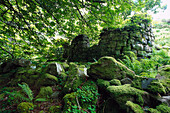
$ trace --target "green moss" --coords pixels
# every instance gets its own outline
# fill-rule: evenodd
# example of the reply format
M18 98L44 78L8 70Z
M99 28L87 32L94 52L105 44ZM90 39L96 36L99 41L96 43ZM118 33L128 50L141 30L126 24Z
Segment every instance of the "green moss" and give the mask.
M117 86L121 85L121 84L120 80L116 79L112 79L110 82L111 85L117 85Z
M162 113L157 110L157 109L149 108L148 111L150 113Z
M68 74L67 78L67 82L66 80L62 93L66 94L67 93L70 91L76 91L76 90L80 85L86 81L86 76L81 76L79 72L81 71L79 71L80 67L85 67L83 65L79 66L74 63L71 62L69 66Z
M129 113L133 112L134 113L144 113L144 111L141 107L141 106L130 101L127 101L126 104L126 106L128 106L127 112Z
M78 65L74 64L76 63L70 62L69 67L69 75L73 75L78 74Z
M47 73L45 75L47 79L53 80L57 82L58 80L59 79L55 76Z
M137 103L142 106L144 102L142 96L142 94L143 96L145 92L143 91L130 86L129 84L125 84L127 85L115 86L109 86L107 89L109 93L110 91L110 96L119 104L122 109L126 109L126 106L125 105L127 101L132 101L136 103Z
M170 79L170 75L169 77L170 73L170 65L167 65L160 67L158 71L158 73L162 76L164 76L168 79Z
M32 110L34 106L32 103L27 102L23 102L21 103L17 106L17 108L18 112L21 113L30 113L30 110Z
M48 113L56 113L60 112L60 106L51 106L48 111Z
M139 76L135 76L135 77L132 82L131 86L139 89L142 89L142 81L146 79L146 78Z
M160 104L162 105L156 106L156 109L162 113L170 113L170 107L166 106L168 105Z
M40 92L39 93L36 97L37 98L47 98L47 99L52 95L53 91L51 87L49 85L48 87L44 87L40 88Z
M90 64L90 69L88 69L88 74L92 77L96 79L104 79L106 80L119 79L119 80L122 79L127 76L127 77L132 78L136 75L135 74L132 70L129 69L124 65L117 61L116 60L115 58L111 57L103 57L99 59L98 62L94 63L91 66Z
M159 80L151 78L147 78L138 76L136 76L131 85L133 87L147 91L155 94L160 93L161 94L165 94L166 93L166 89L165 88ZM148 80L151 79L150 81Z
M42 109L39 113L45 113Z
M151 82L150 85L149 84L147 89L149 92L156 93L165 94L166 92L164 87L159 81L155 80Z
M97 80L97 84L101 89L103 88L106 89L109 85L110 87L110 82L106 80L100 79Z

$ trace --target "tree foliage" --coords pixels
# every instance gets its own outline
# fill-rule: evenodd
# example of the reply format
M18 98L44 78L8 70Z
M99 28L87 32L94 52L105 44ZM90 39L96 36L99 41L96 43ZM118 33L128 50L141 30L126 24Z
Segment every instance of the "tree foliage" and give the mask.
M58 47L53 43L56 43L53 37L58 33L65 36L70 40L78 34L87 34L92 39L96 39L98 36L102 27L108 27L117 26L121 25L124 20L130 15L132 11L139 12L143 11L143 12L160 7L161 0L1 0L0 3L0 55L1 53L0 59L4 58L13 57L11 58L17 57L21 57L25 56L29 57L33 57L33 54L38 54L47 56L44 51L48 52L52 49ZM49 56L53 56L52 53L48 53Z

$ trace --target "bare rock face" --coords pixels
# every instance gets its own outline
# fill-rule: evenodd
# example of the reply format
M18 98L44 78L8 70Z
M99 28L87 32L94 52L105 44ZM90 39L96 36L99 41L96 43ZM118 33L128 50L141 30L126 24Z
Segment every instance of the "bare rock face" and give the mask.
M134 72L121 63L116 60L115 58L111 57L103 57L99 59L98 62L95 63L90 66L90 69L88 69L88 75L93 78L98 79L103 79L107 80L118 79L120 80L126 77L133 78L134 78L135 74Z

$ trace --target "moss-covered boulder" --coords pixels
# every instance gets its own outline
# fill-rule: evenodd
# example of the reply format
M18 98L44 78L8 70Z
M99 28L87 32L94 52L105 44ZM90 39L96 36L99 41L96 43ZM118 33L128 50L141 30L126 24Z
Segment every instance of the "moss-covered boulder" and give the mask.
M164 76L168 79L170 79L170 75L169 77L170 73L170 65L166 65L158 68L158 73L162 76Z
M166 88L164 87L160 81L160 80L153 78L149 78L137 76L136 75L134 80L133 78L133 81L131 85L133 87L147 91L154 94L160 93L161 94L165 94L166 92Z
M161 83L157 80L153 80L148 86L147 88L148 92L154 93L154 94L158 93L164 95L162 94L166 94L166 92L165 87L161 84L163 83Z
M33 110L34 106L32 103L27 102L24 102L20 103L17 107L17 111L20 113L30 113L31 110Z
M127 101L126 103L127 109L127 113L145 113L141 106L130 101Z
M52 88L49 86L45 87L41 87L40 90L39 94L36 96L36 99L40 98L49 99L51 96L53 92Z
M86 111L91 112L95 112L96 108L96 105L98 97L98 93L96 84L92 81L87 81L84 85L79 88L74 92L67 94L63 97L64 101L65 105L64 103L64 108L63 112L65 113L70 112L77 113Z
M54 106L50 106L48 112L49 113L59 113L60 111L60 106L58 106L52 105Z
M80 70L83 68L85 68L85 66L81 65L83 66L79 66L74 63L71 62L69 66L68 75L68 76L63 89L62 92L63 93L65 94L71 91L75 91L80 85L86 81L86 77L88 77L82 72L81 74Z
M169 92L170 92L170 65L166 65L164 66L163 66L158 69L158 73L156 77L156 78L160 80L160 81L163 85L164 86L166 87L166 91Z
M115 58L111 57L103 57L99 59L98 62L92 64L88 70L88 75L93 78L98 79L103 79L107 80L118 79L120 80L126 77L133 78L135 75L135 73L124 65L116 60Z
M166 106L168 105L162 104L156 107L156 109L162 113L170 113L170 107Z
M111 85L116 85L117 86L121 85L121 84L120 80L116 79L112 79L110 82Z
M110 82L106 80L100 79L97 80L97 85L98 85L100 89L106 89L109 85L110 87Z
M142 96L145 95L146 92L135 88L130 86L128 83L127 85L115 86L109 86L107 89L107 90L110 94L111 97L118 103L120 108L126 110L127 107L126 104L127 101L131 101L136 103L142 106L144 104L144 100L143 100Z
M162 113L156 109L150 108L146 111L148 111L148 113Z

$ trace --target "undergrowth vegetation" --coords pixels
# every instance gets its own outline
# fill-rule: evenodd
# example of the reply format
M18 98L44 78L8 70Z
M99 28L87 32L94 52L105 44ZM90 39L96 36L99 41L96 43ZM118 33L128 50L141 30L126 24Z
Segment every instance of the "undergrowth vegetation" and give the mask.
M146 58L138 59L136 55L132 52L131 51L129 55L125 55L123 60L120 60L121 64L122 63L132 70L138 75L155 78L155 77L157 74L157 72L158 68L164 65L169 65L170 63L170 36L169 32L170 24L165 22L160 22L162 23L154 23L154 27L155 41L155 48L152 49L152 55L151 53L150 58Z

